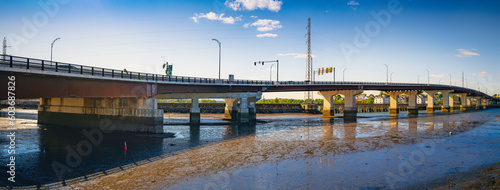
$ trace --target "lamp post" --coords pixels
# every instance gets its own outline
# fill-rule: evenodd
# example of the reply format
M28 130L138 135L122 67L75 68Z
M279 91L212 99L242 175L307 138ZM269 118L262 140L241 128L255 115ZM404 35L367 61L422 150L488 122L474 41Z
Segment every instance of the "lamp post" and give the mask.
M427 84L429 87L430 79L430 74L429 70L426 69L426 70L428 74L428 84Z
M391 84L392 82L392 76L394 72L391 72L390 79Z
M450 80L450 86L451 88L452 81L451 74L449 74Z
M221 43L220 41L216 39L212 39L212 40L217 42L219 47L219 80L221 79L221 75L220 77L221 73Z
M270 67L270 81L272 81L272 69L274 65L273 63Z
M387 64L383 64L386 66L386 85L389 81L389 77L388 74L389 76L388 69L388 65Z
M52 59L53 51L53 47L55 42L60 39L59 37L55 39L51 44L51 56L50 61L52 66Z
M345 82L345 70L347 69L346 67L343 71L343 82Z

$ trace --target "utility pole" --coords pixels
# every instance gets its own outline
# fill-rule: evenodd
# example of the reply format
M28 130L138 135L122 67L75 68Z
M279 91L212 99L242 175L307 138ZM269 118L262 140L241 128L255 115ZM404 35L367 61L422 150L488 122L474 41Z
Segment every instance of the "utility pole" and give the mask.
M335 77L336 79L335 72L335 67L333 67L333 81L335 84L336 80Z
M6 53L7 47L11 47L9 46L7 46L7 42L5 37L4 36L3 43L3 54L1 55L6 56L7 55L7 51Z
M462 87L464 87L464 72L462 72Z
M308 19L307 32L306 37L307 35L307 50L306 65L306 69L305 80L308 81L312 81L313 73L312 69L313 67L311 52L311 27L310 23L311 19L309 17ZM305 94L305 99L308 100L312 99L313 95L314 94L310 91L306 91Z
M4 56L7 56L7 48L11 46L7 46L7 41L5 37L4 36L3 43L3 48L2 59L4 62L6 57Z

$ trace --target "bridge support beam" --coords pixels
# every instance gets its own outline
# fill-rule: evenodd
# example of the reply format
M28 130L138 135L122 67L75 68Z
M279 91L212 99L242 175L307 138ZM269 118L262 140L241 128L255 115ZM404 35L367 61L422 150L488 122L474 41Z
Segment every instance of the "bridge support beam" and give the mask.
M397 115L399 113L398 100L398 96L404 92L394 91L393 92L389 92L387 93L391 96L390 97L389 114L392 115Z
M483 109L482 100L480 97L476 97L476 109Z
M247 101L248 101L249 115L249 122L251 123L255 123L256 121L256 102L260 100L260 97L249 97Z
M250 119L249 114L248 102L248 98L241 98L240 101L238 112L238 118L240 123L244 124L249 123Z
M344 95L344 110L343 108L344 116L344 120L355 120L357 117L357 109L355 101L355 96L363 92L363 90L359 89L361 90L346 90L324 91L319 91L318 94L322 95L324 98L323 116L333 116L333 96L340 94ZM325 102L329 102L327 103L325 105Z
M38 110L38 123L42 124L71 127L88 128L99 128L102 130L108 130L140 132L163 133L163 111L158 109L156 100L152 98L41 98Z
M199 104L199 99L197 98L191 98L192 102L190 110L190 125L199 125L200 123L201 118Z
M443 97L442 100L443 98L442 112L450 112L454 109L451 107L450 106L450 92L452 91L448 90L442 90ZM451 106L453 106L453 99L451 96Z
M226 102L225 111L225 119L229 119L235 121L237 121L238 115L238 108L236 102L240 101L239 100L238 98L227 98L223 100Z
M408 104L407 113L410 115L418 115L418 110L416 98L418 92L416 91L407 91L406 93L408 96Z
M427 104L426 111L429 112L434 112L434 93L435 95L436 91L425 91L426 94L427 92Z
M323 106L322 112L323 116L330 117L330 116L334 116L333 99L334 96L337 95L337 91L319 91L321 92L317 92L324 97Z
M460 110L463 111L467 111L469 106L470 106L470 99L468 98L466 93L461 93L459 94L460 98Z

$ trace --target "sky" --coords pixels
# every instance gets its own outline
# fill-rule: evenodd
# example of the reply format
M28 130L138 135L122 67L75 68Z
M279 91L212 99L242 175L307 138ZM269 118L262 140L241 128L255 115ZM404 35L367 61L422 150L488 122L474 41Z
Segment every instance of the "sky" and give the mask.
M55 61L133 71L163 74L162 65L164 61L174 64L173 75L218 78L218 44L211 39L218 39L221 43L221 77L227 79L230 73L238 79L269 80L270 76L275 80L277 66L270 63L254 66L255 61L279 60L279 81L300 81L305 79L307 45L306 47L307 19L311 17L311 50L313 57L313 68L336 67L336 81L352 81L385 82L388 78L394 82L428 83L450 84L450 76L452 85L462 86L462 71L466 82L465 86L491 94L500 93L500 10L500 1L462 0L445 1L431 0L313 0L309 1L287 0L209 0L205 1L185 0L179 1L155 0L43 0L35 1L1 0L0 5L0 37L7 37L7 53L11 55L50 60L51 44L55 38L61 38L53 44L53 57ZM304 92L289 93L265 93L264 98L304 98ZM315 77L317 81L333 81L332 73ZM388 74L384 64L388 65Z

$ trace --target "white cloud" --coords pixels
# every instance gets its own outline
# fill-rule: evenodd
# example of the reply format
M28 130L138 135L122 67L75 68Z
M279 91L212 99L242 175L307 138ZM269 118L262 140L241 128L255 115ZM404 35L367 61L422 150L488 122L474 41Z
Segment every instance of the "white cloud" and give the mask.
M252 18L257 18L257 16L251 15L253 16L249 16Z
M306 58L307 56L307 54L297 53L281 53L277 55L280 56L294 56L296 58ZM313 58L317 57L315 55L311 55L312 59Z
M436 75L437 74L432 74L429 76L436 78L442 78L446 76L446 74L442 74Z
M242 20L241 17L243 16L234 17L230 16L228 17L224 17L224 14L217 15L217 14L213 12L211 12L204 14L205 13L194 14L194 16L189 18L191 19L195 22L198 23L199 21L199 19L204 18L210 20L215 20L222 21L222 23L227 24L233 24L237 21L241 21Z
M356 6L360 5L359 4L357 1L353 0L352 0L348 2L347 5Z
M258 38L269 37L274 38L278 36L277 34L270 33L266 33L264 34L258 34L257 36Z
M346 4L348 5L349 7L350 5L353 10L357 10L357 6L359 6L359 3L357 1L353 0L350 1Z
M457 52L458 50L459 54L455 54L456 57L466 57L479 56L481 55L475 52L471 52L476 50L475 49L465 50L467 49L458 49Z
M245 24L244 27L254 26L257 27L257 31L259 31L264 32L282 28L282 26L280 23L280 21L267 19L258 19L257 21L251 24Z
M263 10L267 9L274 12L278 12L281 8L282 3L284 2L277 0L227 0L225 3L226 6L234 10L234 11L245 10L254 11L252 10L259 9Z
M488 73L484 71L480 73L473 73L474 76L479 76L483 77L488 75Z

